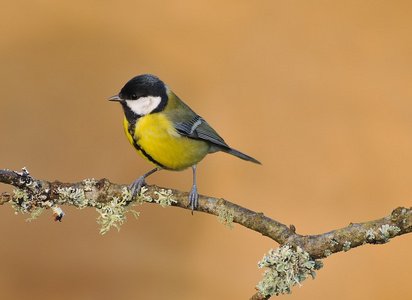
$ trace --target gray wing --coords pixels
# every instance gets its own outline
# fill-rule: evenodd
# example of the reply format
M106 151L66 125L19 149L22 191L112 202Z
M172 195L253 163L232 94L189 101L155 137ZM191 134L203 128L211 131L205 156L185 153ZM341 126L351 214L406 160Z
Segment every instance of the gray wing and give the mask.
M212 153L218 151L222 151L233 155L245 160L253 162L258 164L262 164L255 159L247 155L229 147L225 142L218 134L204 119L197 115L190 120L183 122L175 122L174 126L179 133L183 136L195 139L207 141L211 143L211 147L208 153Z
M230 148L225 142L218 134L204 119L197 115L190 120L186 122L178 122L174 123L176 130L182 135L190 138L204 140L225 148Z

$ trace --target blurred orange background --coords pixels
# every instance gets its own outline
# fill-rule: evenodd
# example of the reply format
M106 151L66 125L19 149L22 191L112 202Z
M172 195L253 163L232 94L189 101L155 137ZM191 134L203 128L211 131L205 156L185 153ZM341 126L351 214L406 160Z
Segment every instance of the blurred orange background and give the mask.
M264 165L258 166L222 153L210 155L198 165L198 187L201 194L227 199L287 224L294 224L299 234L317 234L347 226L351 222L361 222L384 217L398 206L410 206L412 195L412 5L410 1L179 1L8 1L0 2L0 92L0 169L20 170L25 165L34 178L75 182L88 178L107 178L116 183L130 183L152 167L135 153L123 134L121 106L107 101L133 76L144 73L155 74L220 133L229 145L260 160ZM268 250L279 246L270 239L237 225L232 231L221 225L214 216L152 205L139 206L140 218L136 221L131 214L119 232L112 230L104 236L99 235L95 209L63 208L67 214L62 223L53 223L51 211L47 211L34 222L24 222L28 215L15 215L9 204L0 207L2 260L0 270L0 294L3 299L209 299L246 299L255 293L254 287L262 278L257 263ZM382 246L365 246L330 256L314 281L306 280L301 288L295 287L289 299L410 299L412 236L403 235ZM190 191L191 169L180 173L163 171L151 176L147 183ZM12 192L12 187L0 184L0 192Z

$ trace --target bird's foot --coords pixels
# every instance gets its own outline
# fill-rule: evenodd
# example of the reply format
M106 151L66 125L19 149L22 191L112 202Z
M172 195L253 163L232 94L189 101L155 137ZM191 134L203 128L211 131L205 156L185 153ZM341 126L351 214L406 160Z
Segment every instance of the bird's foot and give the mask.
M145 181L145 175L141 176L135 181L131 184L129 188L131 189L132 195L132 199L136 193L137 196L138 195L140 195L141 190L142 186L146 185L147 183Z
M197 190L197 186L195 185L193 185L190 192L189 197L189 201L188 205L191 206L192 211L192 215L195 208L196 209L197 209L198 203L198 198L199 196Z

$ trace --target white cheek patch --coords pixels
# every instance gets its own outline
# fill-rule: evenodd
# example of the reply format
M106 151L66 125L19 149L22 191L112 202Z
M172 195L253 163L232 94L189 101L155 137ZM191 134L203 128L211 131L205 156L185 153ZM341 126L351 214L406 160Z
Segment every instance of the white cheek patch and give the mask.
M147 97L140 97L139 99L135 100L126 100L127 105L135 114L140 115L146 115L150 113L155 109L157 108L161 101L161 97L159 96L155 97L153 96L149 96Z

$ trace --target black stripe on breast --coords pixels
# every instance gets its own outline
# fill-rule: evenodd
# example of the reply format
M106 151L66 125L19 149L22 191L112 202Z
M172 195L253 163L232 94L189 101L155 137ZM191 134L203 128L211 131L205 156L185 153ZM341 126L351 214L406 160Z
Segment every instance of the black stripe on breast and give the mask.
M134 138L134 133L133 135L135 128L135 124L129 124L128 133L132 136L133 140L133 146L134 146L136 150L140 151L148 160L161 168L166 169L170 169L165 166L157 161L142 148L137 142Z

